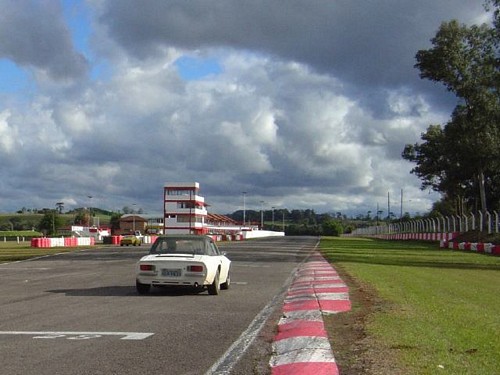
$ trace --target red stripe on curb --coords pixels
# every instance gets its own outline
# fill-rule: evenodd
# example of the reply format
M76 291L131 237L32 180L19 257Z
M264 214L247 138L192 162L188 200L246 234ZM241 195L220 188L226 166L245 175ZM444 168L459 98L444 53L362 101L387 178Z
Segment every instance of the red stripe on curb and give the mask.
M338 284L344 286L345 286L345 283L340 279L342 278L332 278L330 279L325 279L309 281L299 281L295 282L291 285L291 289L292 288L299 286L315 286L325 284Z
M300 271L298 274L302 276L309 275L331 275L336 276L339 274L338 273L331 269L326 268L323 268L319 269L309 269Z
M351 304L349 300L317 300L315 299L313 300L293 301L289 302L285 302L283 307L283 311L286 312L302 310L314 310L318 309L325 312L340 312L349 311L351 308Z
M319 304L317 300L307 300L305 301L301 301L285 302L283 307L283 311L285 312L303 310L318 310L319 308Z
M303 336L318 337L327 337L327 333L325 329L322 321L296 321L288 323L278 325L278 333L275 337L275 341L277 341L293 337Z
M336 274L326 273L316 273L314 274L306 274L308 275L302 274L298 275L295 281L296 282L302 282L310 280L322 280L324 279L337 280L341 278Z
M307 288L292 290L287 293L287 296L296 296L304 294L306 295L309 294L309 295L323 293L347 293L350 289L346 286L341 286L337 287L327 287L323 288L319 287L315 287Z
M321 311L326 312L345 312L350 310L351 308L351 304L350 300L321 300L319 301L320 309Z
M284 365L279 366L272 368L272 375L302 375L306 374L323 375L338 375L339 373L336 363L306 362L308 363L295 363Z

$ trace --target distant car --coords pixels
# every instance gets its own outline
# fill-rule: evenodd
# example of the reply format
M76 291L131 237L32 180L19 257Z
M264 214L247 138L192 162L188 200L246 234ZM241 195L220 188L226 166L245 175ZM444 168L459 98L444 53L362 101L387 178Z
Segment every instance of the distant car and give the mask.
M207 236L193 235L166 235L158 237L152 246L149 253L138 261L136 267L136 289L139 294L148 294L151 286L188 286L200 289L207 289L209 294L218 295L221 289L228 289L230 285L230 271L231 261L219 249L213 239Z
M120 240L120 246L128 246L130 245L137 246L141 245L141 239L134 235L124 235Z

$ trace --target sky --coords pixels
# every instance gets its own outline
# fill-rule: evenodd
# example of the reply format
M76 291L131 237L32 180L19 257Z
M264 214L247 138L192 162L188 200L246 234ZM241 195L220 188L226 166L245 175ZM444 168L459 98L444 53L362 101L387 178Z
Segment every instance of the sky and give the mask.
M415 57L418 50L431 48L431 40L442 22L455 19L465 24L490 23L490 14L484 10L482 1L444 0L314 0L213 0L149 0L0 0L0 201L0 212L56 207L62 201L66 210L89 206L118 211L128 206L152 214L163 212L163 186L169 182L198 182L210 212L224 214L244 209L313 209L318 213L331 212L354 216L376 211L422 213L428 212L440 194L420 188L422 182L409 172L415 166L400 157L406 143L417 143L429 124L445 124L457 100L440 85L419 78Z

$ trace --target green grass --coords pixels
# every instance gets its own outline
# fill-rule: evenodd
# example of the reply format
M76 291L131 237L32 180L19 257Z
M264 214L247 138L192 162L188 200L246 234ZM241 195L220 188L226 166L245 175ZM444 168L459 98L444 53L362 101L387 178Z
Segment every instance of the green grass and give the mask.
M0 242L0 263L4 263L13 261L24 260L31 258L47 255L65 252L75 251L76 248L72 247L37 248L32 248L30 242L22 242L18 243L14 241L9 241L5 242Z
M336 267L341 268L363 284L369 284L385 302L382 310L374 313L367 322L366 330L396 361L408 369L408 374L500 374L500 258L486 255L440 249L436 243L386 241L362 239L345 239L323 238L320 245L323 255Z
M4 238L5 237L38 237L42 235L42 233L35 231L28 230L25 230L21 231L0 231L0 240Z

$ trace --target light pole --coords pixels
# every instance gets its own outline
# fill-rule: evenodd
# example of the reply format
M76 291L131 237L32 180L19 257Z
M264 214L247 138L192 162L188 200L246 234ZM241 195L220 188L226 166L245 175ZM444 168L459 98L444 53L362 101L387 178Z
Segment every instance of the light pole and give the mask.
M400 205L400 220L402 220L403 214L403 188L401 188L400 201L401 202Z
M134 213L135 209L132 210L133 220L133 231L135 235L135 211ZM136 206L135 202L133 205L134 206Z
M53 235L57 234L55 232L55 216L56 210L54 210L52 214L52 231Z
M261 205L261 229L262 231L264 227L263 224L263 207L264 201L260 201Z
M92 213L91 209L92 203L91 204L92 200L92 196L90 195L88 195L89 201L89 220L88 225L90 228L91 224Z
M273 231L274 229L274 211L275 207L273 205L272 210L272 221Z
M245 191L242 192L243 196L243 226L245 226L246 216L246 204L245 200L247 192Z

